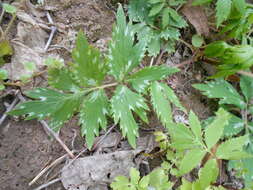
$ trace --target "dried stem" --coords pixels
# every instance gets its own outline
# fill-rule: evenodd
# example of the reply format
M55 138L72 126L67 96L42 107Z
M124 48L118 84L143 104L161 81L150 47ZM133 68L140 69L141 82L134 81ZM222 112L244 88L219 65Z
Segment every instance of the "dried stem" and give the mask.
M243 75L248 76L252 78L253 78L253 73L244 71L240 70L242 71L238 71L237 73Z
M40 120L42 121L39 121L44 128L57 140L62 147L68 154L71 158L74 158L75 157L71 150L65 145L67 144L64 144L64 143L59 137L48 125L44 120Z
M49 169L65 160L68 156L68 154L66 154L58 158L53 162L49 165L47 166L42 170L41 171L38 175L33 178L33 179L29 184L29 186L33 185L40 177L46 173Z
M19 101L19 98L15 98L13 102L11 104L7 109L5 113L4 113L0 119L0 126L1 126L3 122L4 122L8 115L7 114L8 112L12 110Z
M60 181L61 181L61 178L57 178L47 183L40 186L33 190L40 190L45 188Z

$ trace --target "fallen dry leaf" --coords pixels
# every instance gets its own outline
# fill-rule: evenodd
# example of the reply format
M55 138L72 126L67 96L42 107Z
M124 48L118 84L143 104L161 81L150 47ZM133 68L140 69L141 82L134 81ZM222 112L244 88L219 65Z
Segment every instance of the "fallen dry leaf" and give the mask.
M209 32L208 20L203 7L201 6L192 6L192 4L193 0L189 0L187 4L182 8L182 12L186 17L189 22L193 25L197 32L197 34L207 36L205 37L209 36Z

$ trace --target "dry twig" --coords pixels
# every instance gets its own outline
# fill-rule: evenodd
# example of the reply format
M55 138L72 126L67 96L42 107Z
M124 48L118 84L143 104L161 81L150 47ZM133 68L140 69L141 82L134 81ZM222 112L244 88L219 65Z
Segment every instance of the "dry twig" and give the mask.
M47 183L40 186L33 190L40 190L45 188L51 185L60 181L61 181L61 178L57 178Z
M1 126L3 122L4 122L8 115L7 114L8 112L12 110L19 101L19 99L20 98L16 97L9 107L7 109L0 119L0 126Z
M62 156L57 159L49 165L47 166L42 170L41 171L38 175L33 178L33 179L29 184L29 186L33 185L40 177L46 173L49 169L65 160L68 156L68 154L66 154Z

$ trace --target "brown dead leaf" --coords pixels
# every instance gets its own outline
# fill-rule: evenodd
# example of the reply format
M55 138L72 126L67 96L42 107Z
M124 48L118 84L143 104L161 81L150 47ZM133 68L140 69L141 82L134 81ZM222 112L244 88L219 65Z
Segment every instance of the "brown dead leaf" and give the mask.
M186 17L189 22L193 25L197 32L197 34L207 36L205 37L209 36L209 32L208 20L203 7L201 6L192 6L192 4L193 0L189 0L187 4L182 8L182 12Z
M73 164L69 166L67 165L63 168L61 178L62 183L66 190L86 190L90 189L94 190L98 189L99 190L106 190L107 184L111 183L115 177L120 175L127 176L131 167L136 167L133 161L138 151L134 151L118 151L113 153L96 155L77 159L73 163Z

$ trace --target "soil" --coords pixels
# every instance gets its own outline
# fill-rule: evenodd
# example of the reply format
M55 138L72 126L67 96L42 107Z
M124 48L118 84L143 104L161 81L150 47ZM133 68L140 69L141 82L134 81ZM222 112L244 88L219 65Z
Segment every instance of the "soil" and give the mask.
M59 171L62 165L59 166L45 175L32 186L28 186L29 182L45 167L52 162L66 153L58 143L47 135L38 121L24 121L13 117L9 117L0 128L0 190L31 190L46 182ZM68 31L75 31L84 30L88 38L89 42L94 44L100 48L100 43L102 40L102 47L110 39L112 27L114 20L114 9L108 1L94 0L48 0L45 7L52 15L53 21L64 28L65 32L58 32L54 38L53 44L74 40L69 38ZM192 109L203 119L207 118L210 114L210 108L206 106L207 103L205 99L191 87L191 83L199 82L202 76L198 69L191 65L185 67L186 71L176 75L171 79L168 82L176 91L185 106L188 110ZM72 149L79 150L84 148L83 141L79 134L79 128L75 118L61 129L60 137L66 145ZM5 97L0 100L0 118L5 110L4 104L12 102ZM48 187L47 190L65 190L59 181L54 185ZM70 59L70 54L65 50L58 50L57 53L60 53L65 59ZM156 127L159 123L151 117L151 128ZM162 61L166 61L167 57L165 56ZM186 58L181 57L181 61ZM75 146L72 147L73 141Z

